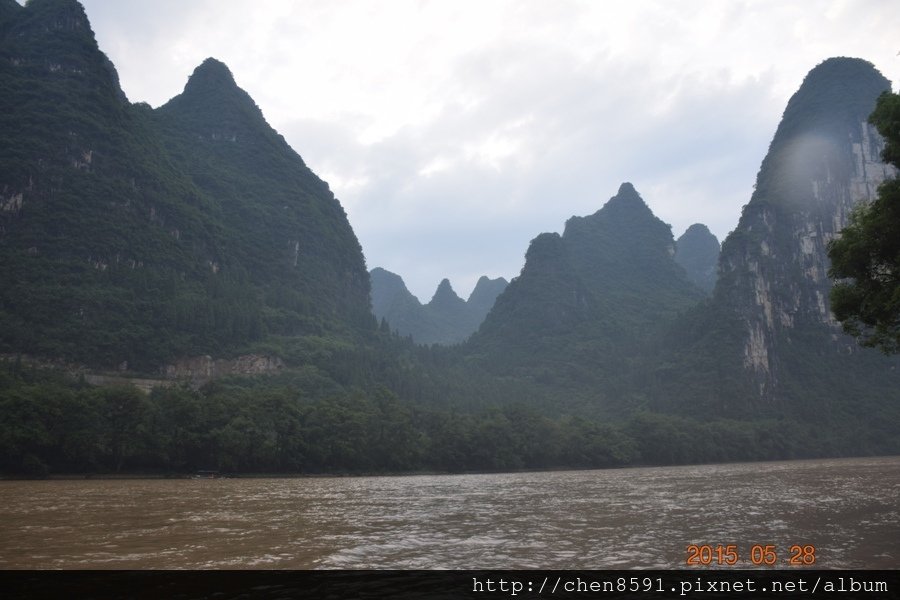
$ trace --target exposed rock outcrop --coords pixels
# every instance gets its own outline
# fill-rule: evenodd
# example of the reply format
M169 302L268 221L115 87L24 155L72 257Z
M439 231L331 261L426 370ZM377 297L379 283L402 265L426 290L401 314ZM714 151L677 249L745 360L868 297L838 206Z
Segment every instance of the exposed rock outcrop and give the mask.
M208 355L184 358L177 361L173 364L166 366L163 371L165 378L171 380L187 380L193 383L204 383L213 379L233 375L264 375L276 373L285 367L284 363L280 358L256 354L237 356L233 359L215 359Z
M857 59L840 58L827 60L811 71L789 103L758 176L756 190L742 214L738 227L723 243L717 299L737 315L743 330L743 363L755 382L759 399L766 403L779 402L779 372L784 344L793 344L793 332L823 327L829 330L827 336L846 350L854 351L853 340L842 335L830 312L827 244L846 225L853 206L873 199L879 184L895 173L879 159L884 142L867 120L880 93L891 88L889 82L868 63Z

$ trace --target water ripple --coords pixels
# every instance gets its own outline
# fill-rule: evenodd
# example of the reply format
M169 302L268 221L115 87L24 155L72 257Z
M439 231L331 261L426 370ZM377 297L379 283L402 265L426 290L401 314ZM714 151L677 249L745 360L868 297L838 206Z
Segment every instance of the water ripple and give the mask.
M743 568L749 568L752 545L775 545L780 559L788 558L791 545L816 545L817 568L900 568L900 457L567 472L391 477L203 480L160 480L0 482L0 568L270 568L527 569L678 568L684 565L687 544L737 545Z

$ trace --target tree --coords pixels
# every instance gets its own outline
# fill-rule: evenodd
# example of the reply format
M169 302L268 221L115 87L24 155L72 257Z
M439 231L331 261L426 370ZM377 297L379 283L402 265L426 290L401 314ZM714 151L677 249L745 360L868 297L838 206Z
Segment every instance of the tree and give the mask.
M831 292L832 310L846 332L857 337L863 346L878 347L887 354L900 352L900 179L894 178L886 181L879 187L878 196L872 203L859 205L852 214L849 225L843 229L840 236L829 244L828 253L832 264L829 275L837 281ZM900 169L900 95L886 92L879 97L876 107L869 120L887 141L881 158Z
M131 385L111 387L97 390L96 394L100 400L102 427L107 447L115 472L120 472L126 460L136 454L143 441L141 431L148 408L148 400L141 391Z

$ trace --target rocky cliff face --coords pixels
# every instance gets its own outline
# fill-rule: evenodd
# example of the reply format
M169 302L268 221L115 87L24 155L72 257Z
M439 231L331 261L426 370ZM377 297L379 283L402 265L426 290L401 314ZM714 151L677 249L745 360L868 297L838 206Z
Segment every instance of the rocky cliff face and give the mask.
M827 60L812 70L790 102L758 175L756 190L742 214L738 227L724 242L720 262L720 277L716 298L738 317L743 339L742 363L754 382L756 396L765 403L779 402L780 375L785 351L796 351L798 335L811 330L822 329L823 342L831 341L836 351L855 352L855 341L842 335L830 312L827 244L847 223L849 213L857 203L872 200L879 184L894 172L879 160L883 142L873 127L866 122L878 95L889 88L889 82L864 60L840 58Z
M233 359L216 359L208 355L182 358L161 370L166 380L185 380L190 382L194 385L199 385L214 379L232 375L267 375L276 373L285 367L284 362L277 357L255 354L238 356Z

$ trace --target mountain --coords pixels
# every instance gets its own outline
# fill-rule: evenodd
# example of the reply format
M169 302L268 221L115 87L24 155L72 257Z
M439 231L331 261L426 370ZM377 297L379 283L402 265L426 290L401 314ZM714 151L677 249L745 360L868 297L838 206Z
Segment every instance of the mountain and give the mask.
M630 183L624 183L610 200L593 215L569 218L562 235L544 232L531 241L521 274L511 281L469 345L469 351L495 372L520 376L549 386L580 387L585 394L611 395L624 386L633 361L646 353L664 323L701 300L703 292L687 279L684 269L674 261L675 245L670 226L657 218Z
M23 353L40 357L151 372L180 357L199 355L230 356L261 349L287 355L299 353L302 338L315 339L326 335L347 336L374 327L369 310L369 283L361 248L337 199L265 120L251 98L237 86L226 66L210 58L196 69L181 94L159 109L126 101L113 65L98 47L82 6L73 0L31 0L23 7L7 2L0 6L0 280L0 353Z
M400 276L379 267L370 270L372 311L378 321L385 320L389 325L391 330L395 331L404 336L413 335L413 340L418 340L425 336L434 336L433 326L422 305L416 297L407 289L403 280Z
M267 288L266 303L274 314L266 326L275 334L291 335L319 330L323 322L337 315L343 321L364 326L368 321L369 280L361 249L344 211L325 182L318 178L278 133L266 123L261 112L249 96L236 85L226 65L209 58L193 72L183 92L158 109L156 117L170 154L186 169L196 187L216 200L226 228L227 249L237 255L229 260L239 263L241 271Z
M476 331L493 305L496 298L508 284L504 278L490 279L485 276L480 278L467 301L462 300L456 293L447 279L441 281L432 298L427 304L423 305L409 292L400 276L380 268L375 268L370 272L372 291L372 309L377 319L386 321L391 329L404 336L409 336L418 344L440 344L444 345L460 343Z
M482 322L495 303L497 297L504 291L508 284L508 281L502 277L491 279L486 276L481 276L466 301L475 316L474 320L478 320L478 326Z
M5 28L7 22L17 18L19 12L23 7L14 0L0 0L0 29Z
M439 312L454 316L461 315L465 309L465 301L460 298L453 289L448 279L444 278L439 284L429 303L426 306Z
M755 189L734 231L724 240L719 261L719 277L711 303L686 323L677 344L678 359L672 360L672 377L662 377L681 387L681 406L694 410L774 412L787 411L843 418L841 414L860 414L898 398L899 380L896 369L900 362L859 347L853 339L843 334L830 313L827 243L839 233L855 204L872 200L879 183L896 173L879 159L884 142L867 120L879 95L891 85L869 62L850 58L832 58L813 68L790 100L759 171ZM686 382L684 372L704 373Z
M685 269L689 279L706 292L711 294L715 286L720 246L718 239L702 224L694 224L689 227L676 242L676 248L675 261Z

